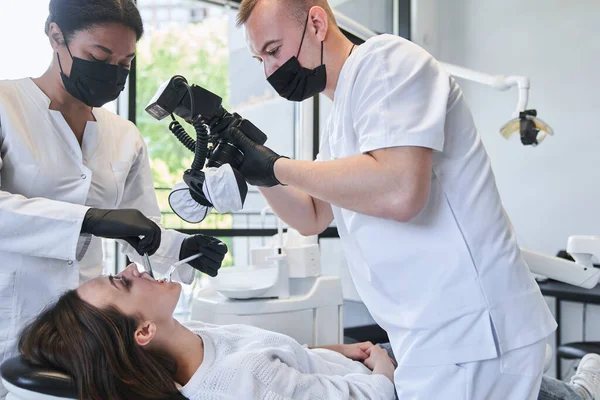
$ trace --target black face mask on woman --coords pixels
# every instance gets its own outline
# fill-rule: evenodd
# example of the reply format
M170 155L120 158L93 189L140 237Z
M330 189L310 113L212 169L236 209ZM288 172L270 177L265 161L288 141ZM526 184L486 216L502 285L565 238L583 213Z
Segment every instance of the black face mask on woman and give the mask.
M267 79L270 84L278 93L282 97L286 98L287 100L299 102L318 94L325 90L327 78L325 65L323 63L323 42L321 42L321 65L314 69L308 69L301 66L298 60L298 57L301 50L307 27L309 17L307 17L299 49L297 55L292 57L272 74Z
M67 44L66 47L72 59L72 65L70 75L67 77L62 68L59 55L58 58L62 81L66 90L70 95L91 107L100 107L116 99L123 90L129 73L124 67L97 61L90 61L75 57L73 57Z

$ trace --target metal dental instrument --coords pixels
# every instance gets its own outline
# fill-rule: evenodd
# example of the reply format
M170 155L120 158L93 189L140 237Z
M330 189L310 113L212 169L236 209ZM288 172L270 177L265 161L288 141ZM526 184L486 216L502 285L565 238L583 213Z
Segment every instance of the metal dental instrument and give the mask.
M203 255L202 253L198 253L198 254L193 255L173 264L168 271L167 274L166 282L171 282L173 273L175 272L178 267L202 256Z
M151 277L154 278L154 276L151 264L148 253L144 253L143 257L144 257L145 268L146 272L148 272Z

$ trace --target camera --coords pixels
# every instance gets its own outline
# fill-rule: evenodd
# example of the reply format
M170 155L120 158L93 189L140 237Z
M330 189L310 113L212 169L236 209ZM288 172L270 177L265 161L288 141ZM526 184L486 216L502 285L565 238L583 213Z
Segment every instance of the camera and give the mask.
M253 141L262 145L267 141L266 135L250 122L235 113L231 114L223 108L221 97L195 84L189 85L184 76L176 75L161 85L145 110L153 117L159 121L171 115L172 121L168 128L182 144L195 154L191 167L183 173L183 183L174 188L169 197L169 202L174 212L188 222L198 222L205 218L212 208L220 212L237 211L242 208L248 191L247 185L239 170L244 158L244 153L227 138L225 133L229 127L235 127ZM189 136L174 115L178 116L193 126L196 132L196 140Z
M174 118L169 128L174 135L190 150L197 154L191 170L201 170L204 166L204 157L208 160L205 166L217 168L227 163L237 170L243 161L243 152L232 143L222 134L227 128L234 126L252 140L261 145L265 143L267 139L266 135L249 121L243 118L236 113L231 114L223 108L221 97L195 84L189 85L184 76L176 75L159 87L156 93L146 108L147 112L157 120L161 120L173 114L177 115L196 128L197 140L191 138Z

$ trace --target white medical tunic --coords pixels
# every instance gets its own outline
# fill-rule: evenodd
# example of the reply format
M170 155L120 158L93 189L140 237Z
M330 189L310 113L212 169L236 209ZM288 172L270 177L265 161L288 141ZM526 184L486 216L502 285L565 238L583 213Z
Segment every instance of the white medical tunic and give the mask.
M499 354L534 343L548 336L557 326L520 252L512 226L503 208L488 158L463 95L457 84L426 51L401 37L382 35L369 40L355 50L346 62L340 74L332 111L322 141L318 161L343 158L380 149L401 146L427 147L433 150L430 195L424 208L413 220L404 223L370 216L333 206L334 216L345 251L351 275L359 294L375 320L388 334L400 366L428 366L461 363L496 358Z
M83 281L102 273L103 252L100 238L80 234L83 217L89 208L135 208L160 223L160 213L154 190L145 143L136 127L131 123L102 108L92 110L96 121L87 123L81 146L60 112L49 109L50 100L30 78L14 81L0 81L0 362L16 354L17 336L25 323L36 316L45 306L64 291L75 288ZM163 231L161 246L152 258L153 266L158 272L166 272L170 264L178 260L181 243L186 236L174 231ZM142 261L134 249L124 242L124 252L133 260ZM190 266L182 271L179 281L190 282L194 275Z

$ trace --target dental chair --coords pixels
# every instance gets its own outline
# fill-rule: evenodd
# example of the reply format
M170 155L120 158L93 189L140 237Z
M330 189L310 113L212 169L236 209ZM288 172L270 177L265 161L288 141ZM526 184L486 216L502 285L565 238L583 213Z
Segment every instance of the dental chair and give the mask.
M29 363L21 354L5 361L0 367L0 372L2 379L2 383L9 393L7 395L6 400L68 400L77 399L77 391L72 378L65 374L57 371Z
M50 369L34 365L27 361L21 355L8 360L1 365L0 370L4 387L9 391L6 400L68 400L77 399L77 392L73 380L66 374ZM552 350L547 346L545 365L544 371L547 371L552 358Z
M73 380L66 374L53 370L28 363L21 355L7 360L0 367L0 372L4 386L9 392L5 400L67 400L77 399L77 393ZM600 259L600 237L584 236L569 238L567 250L573 257L575 262L548 256L523 249L523 254L532 272L574 285L587 288L595 287L600 279L600 268L595 268L592 262L592 255ZM562 346L558 350L559 356L563 358L580 358L587 352L600 352L599 343L570 343ZM552 350L547 346L545 365L545 371L549 367L552 357ZM588 346L595 345L593 349Z

